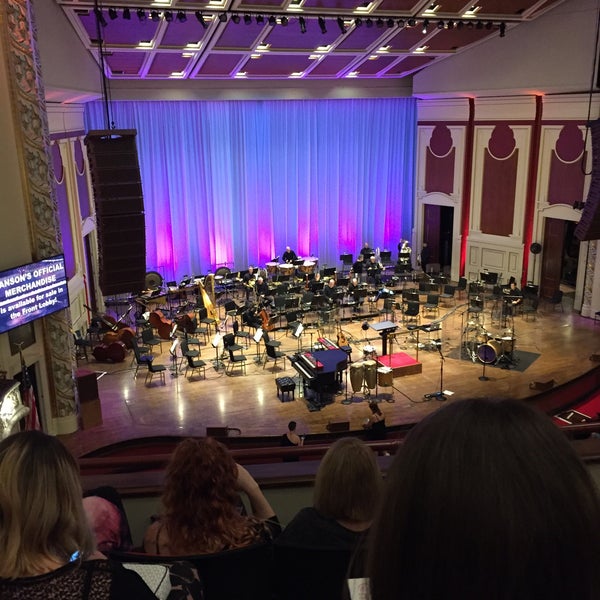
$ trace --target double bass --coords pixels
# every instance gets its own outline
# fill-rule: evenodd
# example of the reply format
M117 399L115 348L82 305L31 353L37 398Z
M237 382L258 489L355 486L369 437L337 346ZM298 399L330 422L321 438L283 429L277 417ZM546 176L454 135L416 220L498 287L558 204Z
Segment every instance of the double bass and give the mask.
M157 330L158 336L162 339L170 339L171 334L173 326L172 321L168 320L160 310L156 310L151 312L148 318L150 325Z
M130 313L134 306L130 305L127 311L117 320L109 315L102 315L96 312L84 303L83 307L90 311L94 317L99 319L108 330L104 335L102 339L102 343L108 346L116 342L120 342L124 344L126 348L133 348L132 340L136 337L133 329L122 322L125 317Z

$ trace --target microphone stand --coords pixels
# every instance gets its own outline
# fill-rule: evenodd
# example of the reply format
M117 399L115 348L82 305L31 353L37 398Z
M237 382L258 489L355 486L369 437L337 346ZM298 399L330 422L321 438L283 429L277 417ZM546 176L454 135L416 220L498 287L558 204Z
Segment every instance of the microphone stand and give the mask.
M447 399L443 392L443 370L445 358L444 357L441 348L441 340L437 339L435 343L437 348L440 355L440 391L424 395L424 398L429 399L437 399L443 401Z

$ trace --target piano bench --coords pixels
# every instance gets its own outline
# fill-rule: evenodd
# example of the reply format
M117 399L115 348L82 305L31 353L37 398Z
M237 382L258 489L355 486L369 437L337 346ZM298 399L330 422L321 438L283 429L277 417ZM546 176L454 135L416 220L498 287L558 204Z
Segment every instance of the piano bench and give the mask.
M290 401L290 392L291 394L291 400L295 400L294 394L296 385L294 381L291 377L282 377L276 378L277 394L278 398L280 398L281 402ZM281 391L281 397L279 396Z

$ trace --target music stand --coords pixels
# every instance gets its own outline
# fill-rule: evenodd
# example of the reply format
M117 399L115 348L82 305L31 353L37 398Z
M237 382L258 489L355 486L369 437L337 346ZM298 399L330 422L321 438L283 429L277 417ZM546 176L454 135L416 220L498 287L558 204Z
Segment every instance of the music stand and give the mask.
M253 339L256 343L256 355L254 360L256 363L260 363L261 361L259 350L259 348L260 342L263 336L263 331L261 327L257 328L253 337Z
M218 347L223 339L223 335L219 333L216 333L211 342L211 344L215 349L215 359L213 362L214 368L218 371L221 366L224 366L224 363L220 359L218 353Z
M304 325L300 322L293 333L293 335L298 341L298 352L300 352L302 348L301 337L304 330Z
M180 344L181 339L177 337L173 337L177 328L177 325L175 325L172 330L171 335L173 341L170 347L169 351L171 358L173 364L171 368L171 377L178 377L177 353L177 349Z

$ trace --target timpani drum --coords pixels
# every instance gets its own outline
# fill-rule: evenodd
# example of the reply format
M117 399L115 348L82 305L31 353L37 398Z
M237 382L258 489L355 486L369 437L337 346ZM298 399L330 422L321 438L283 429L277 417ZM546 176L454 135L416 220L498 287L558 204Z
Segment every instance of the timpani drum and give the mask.
M278 265L279 274L283 276L289 276L293 275L295 270L295 266L292 264L283 263Z
M377 368L378 378L378 382L379 386L386 387L393 386L393 369L389 367L383 367Z
M304 274L311 274L315 272L316 263L311 261L305 260L303 264L299 266L299 271Z
M355 362L350 365L350 379L353 391L355 392L359 392L362 390L362 386L364 377L364 362L360 361L359 362Z
M277 262L268 262L266 263L267 273L270 275L276 275L278 271L279 263Z
M377 364L375 360L364 361L364 377L366 384L369 389L375 389L377 384Z

